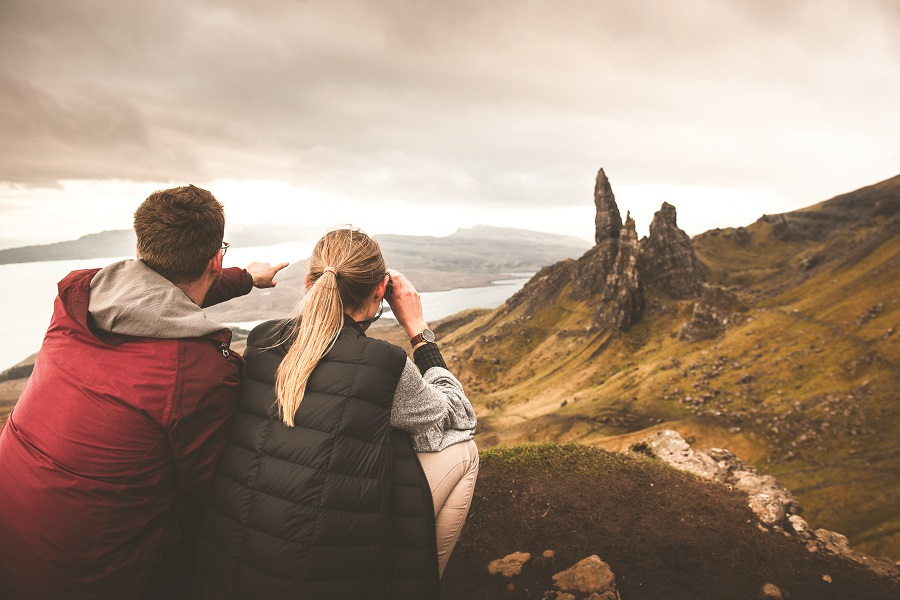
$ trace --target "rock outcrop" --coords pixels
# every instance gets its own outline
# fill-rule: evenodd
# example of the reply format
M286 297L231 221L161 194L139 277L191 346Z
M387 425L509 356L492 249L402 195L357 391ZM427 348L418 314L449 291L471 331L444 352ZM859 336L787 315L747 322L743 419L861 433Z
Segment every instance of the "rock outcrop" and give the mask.
M619 238L605 240L596 245L576 261L571 271L571 280L572 284L569 296L571 300L585 300L598 297L602 298L605 293L609 276L613 269L619 250Z
M715 338L729 326L746 322L746 308L735 294L719 286L704 284L701 297L694 308L692 319L683 326L680 333L680 340L693 341Z
M797 498L772 476L760 474L756 469L744 463L728 450L715 448L704 451L693 450L677 431L666 430L655 433L641 442L632 446L632 450L652 456L676 468L704 478L730 485L748 494L748 505L759 521L759 526L769 531L782 533L802 541L809 552L827 552L866 566L880 576L900 580L900 566L886 559L869 557L859 554L852 550L845 536L823 529L812 531L800 515L802 508Z
M649 236L640 242L640 269L645 285L648 289L664 293L675 299L685 299L699 296L702 291L705 278L703 269L693 249L690 239L686 233L677 226L677 213L675 207L664 201L660 210L656 212L649 228Z
M541 269L528 281L524 287L509 298L501 308L501 312L507 313L521 306L525 306L525 316L531 316L538 309L554 302L562 289L573 280L573 271L578 268L576 261L568 260L550 265Z
M881 219L886 223L896 228L900 214L900 200L896 193L896 186L900 180L899 175L880 183L838 196L814 206L784 214L764 215L758 221L769 225L771 237L782 241L797 240L808 240L821 241L834 234L836 230L861 223L866 223Z
M646 305L645 290L655 294L665 294L674 299L683 299L700 296L705 278L702 267L685 232L678 228L675 208L665 202L650 226L650 236L638 242L635 223L629 214L623 223L610 183L604 171L600 169L597 175L594 194L595 214L595 246L575 261L565 261L543 269L501 308L501 314L525 305L525 317L531 316L539 309L554 302L564 293L570 300L593 302L596 307L591 327L625 330L641 320Z

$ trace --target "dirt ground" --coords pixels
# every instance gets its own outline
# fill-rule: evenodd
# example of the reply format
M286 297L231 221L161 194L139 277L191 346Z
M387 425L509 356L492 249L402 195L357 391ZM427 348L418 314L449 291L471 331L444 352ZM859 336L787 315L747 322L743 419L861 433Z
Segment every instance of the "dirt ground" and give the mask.
M518 450L483 451L481 469L469 518L442 582L442 600L534 599L553 589L552 576L594 553L612 567L623 600L746 600L756 598L765 582L776 584L793 599L900 599L900 582L881 579L859 565L819 553L810 553L802 544L779 533L760 531L742 493L671 470L651 460L622 454L614 454L582 446L538 446L517 456ZM487 573L488 562L521 550L538 558L547 549L555 551L555 560L547 565L533 559L513 582Z
M27 379L19 379L15 380L0 382L0 426L6 421L9 413L17 401L23 389Z

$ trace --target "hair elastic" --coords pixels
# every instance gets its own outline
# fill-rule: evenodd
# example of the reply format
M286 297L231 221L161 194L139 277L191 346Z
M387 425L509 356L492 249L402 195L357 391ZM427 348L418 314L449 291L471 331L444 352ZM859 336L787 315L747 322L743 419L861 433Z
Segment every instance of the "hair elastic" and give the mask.
M331 266L328 266L323 269L323 274L326 272L330 272L336 275L337 275L336 269L335 268Z

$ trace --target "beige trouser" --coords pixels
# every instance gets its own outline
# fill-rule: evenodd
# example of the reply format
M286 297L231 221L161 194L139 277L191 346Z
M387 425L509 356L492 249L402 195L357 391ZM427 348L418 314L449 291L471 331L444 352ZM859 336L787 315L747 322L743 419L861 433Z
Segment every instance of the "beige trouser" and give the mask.
M479 466L478 450L474 441L470 440L452 445L439 452L418 453L418 457L430 486L435 510L439 572L442 576L450 556L457 542L470 507Z

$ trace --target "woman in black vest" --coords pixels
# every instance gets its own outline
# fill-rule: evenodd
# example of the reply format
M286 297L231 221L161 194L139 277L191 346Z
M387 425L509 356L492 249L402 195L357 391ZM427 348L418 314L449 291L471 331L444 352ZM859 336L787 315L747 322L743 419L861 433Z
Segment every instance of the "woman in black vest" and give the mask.
M198 547L193 596L197 598L238 598L429 599L438 597L438 582L467 515L478 471L478 453L472 440L477 419L459 381L449 372L424 318L418 292L400 273L387 270L377 242L358 230L346 228L329 232L317 243L309 264L301 318L263 323L251 332L246 353L247 367L240 404L213 488ZM387 300L413 346L414 363L400 347L365 336L365 329L381 314L382 300Z

